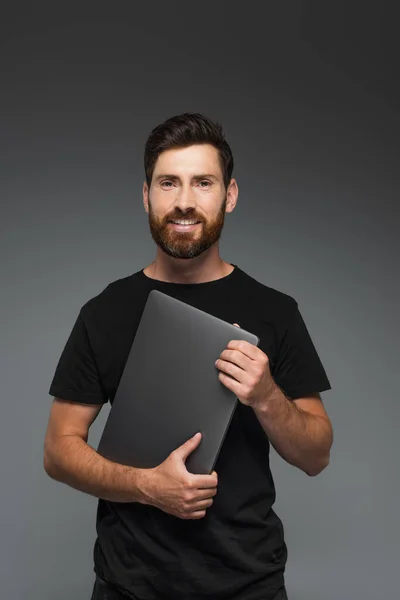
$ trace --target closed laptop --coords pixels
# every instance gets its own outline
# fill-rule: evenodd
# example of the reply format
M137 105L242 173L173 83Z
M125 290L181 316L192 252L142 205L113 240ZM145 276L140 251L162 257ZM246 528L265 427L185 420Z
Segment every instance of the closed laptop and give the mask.
M238 401L234 393L220 382L215 362L230 340L243 339L255 345L259 345L259 338L255 335L157 290L152 290L149 294L98 448L101 455L115 462L140 468L152 468L162 463L170 453L198 432L202 432L202 441L186 460L186 467L191 473L210 474L213 470Z

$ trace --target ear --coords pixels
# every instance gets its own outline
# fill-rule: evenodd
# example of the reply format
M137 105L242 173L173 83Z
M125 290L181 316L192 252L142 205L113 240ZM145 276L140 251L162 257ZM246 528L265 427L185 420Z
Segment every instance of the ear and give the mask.
M237 203L239 191L236 179L232 178L228 187L227 192L227 199L225 211L227 213L231 213L235 208Z
M149 191L148 186L146 180L143 185L143 203L146 213L150 212L149 211L148 199L149 195Z

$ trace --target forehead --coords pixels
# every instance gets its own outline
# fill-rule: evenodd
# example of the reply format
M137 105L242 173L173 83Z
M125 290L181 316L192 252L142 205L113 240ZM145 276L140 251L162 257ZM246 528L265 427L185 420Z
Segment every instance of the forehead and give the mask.
M213 174L217 177L222 177L221 169L218 150L213 146L209 144L197 144L182 148L175 148L169 149L161 153L156 161L153 176L157 176L160 173L173 173L180 176L190 176L200 172Z

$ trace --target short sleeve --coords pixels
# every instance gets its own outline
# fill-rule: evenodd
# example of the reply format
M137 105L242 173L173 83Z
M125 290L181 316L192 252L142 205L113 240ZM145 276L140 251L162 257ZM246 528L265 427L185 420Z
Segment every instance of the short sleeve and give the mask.
M279 348L274 368L273 376L275 381L289 399L294 399L331 389L330 383L299 309L296 300L295 305L287 324Z
M95 358L81 310L78 315L68 339L62 352L53 377L49 390L49 394L55 397L79 403L87 404L102 405L108 401L107 397L101 382Z

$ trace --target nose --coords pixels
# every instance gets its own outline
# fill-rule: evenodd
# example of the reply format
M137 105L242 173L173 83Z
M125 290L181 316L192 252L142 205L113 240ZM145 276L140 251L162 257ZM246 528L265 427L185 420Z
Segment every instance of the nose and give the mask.
M181 186L176 197L175 203L175 207L180 209L182 212L186 212L191 209L195 209L196 205L195 195L190 185L186 186Z

